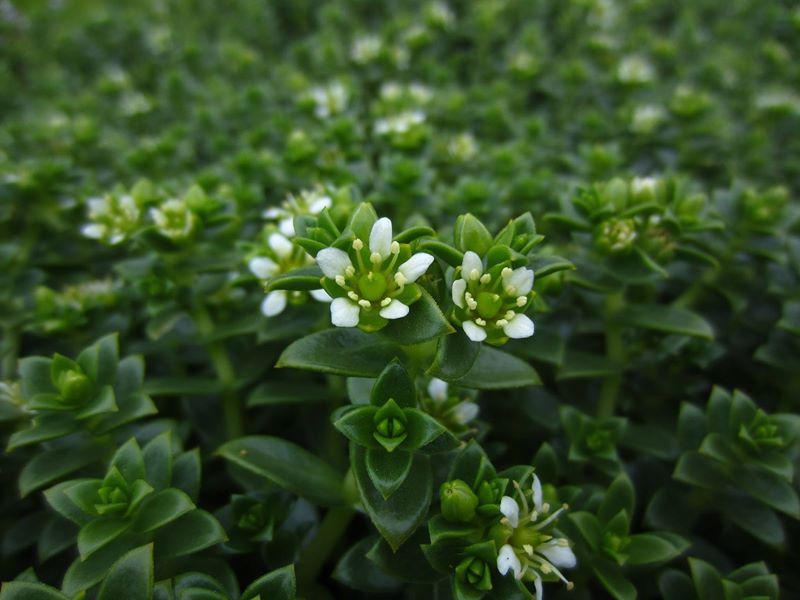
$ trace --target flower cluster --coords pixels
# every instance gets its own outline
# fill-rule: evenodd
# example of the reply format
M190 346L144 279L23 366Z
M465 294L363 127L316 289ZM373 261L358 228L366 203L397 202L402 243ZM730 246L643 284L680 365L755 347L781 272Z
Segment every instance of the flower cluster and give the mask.
M392 222L387 218L380 218L372 225L367 243L356 236L346 249L334 247L322 249L315 258L324 275L322 286L333 299L331 306L332 323L339 327L359 327L366 331L376 331L385 326L389 321L405 317L409 312L409 306L419 299L421 291L414 283L423 275L434 260L433 256L424 252L412 253L410 247L393 240Z
M119 194L111 192L101 197L90 198L87 200L88 210L88 216L91 222L83 226L81 231L85 237L99 240L110 245L116 245L122 243L139 227L141 215L141 207L133 195L125 193Z

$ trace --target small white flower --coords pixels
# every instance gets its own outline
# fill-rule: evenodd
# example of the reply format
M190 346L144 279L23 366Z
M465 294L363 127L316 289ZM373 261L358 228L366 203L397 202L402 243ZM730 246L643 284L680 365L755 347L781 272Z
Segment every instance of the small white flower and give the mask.
M504 289L509 296L527 296L532 289L534 281L534 272L530 269L522 267L512 270L504 270L501 275L503 279L503 285Z
M497 563L497 567L500 574L504 576L511 570L516 579L520 579L522 576L522 565L514 550L510 545L507 544L502 546L498 554ZM537 600L541 599L537 594Z
M91 223L83 226L81 229L82 234L86 237L93 239L101 239L106 236L107 232L106 226L99 224Z
M405 281L411 283L416 281L420 276L424 274L433 262L434 257L427 253L421 252L413 255L398 267L398 273L402 274Z
M475 419L479 413L479 405L473 402L465 401L456 405L451 412L453 418L458 424L465 425Z
M189 237L194 229L196 219L190 208L185 201L173 198L166 201L157 208L151 208L149 213L159 233L173 240L180 240ZM138 209L131 197L123 197L120 204L127 213L132 216Z
M389 257L391 252L392 236L392 224L390 220L384 217L377 220L371 230L369 241L369 249L372 254L378 254L382 261Z
M647 192L655 195L658 181L655 177L635 177L631 182L631 190L637 195Z
M382 42L379 36L373 35L363 35L355 39L351 49L351 58L355 63L363 64L374 61L380 54L382 47Z
M279 259L284 259L289 257L293 251L293 245L289 239L280 233L271 233L268 239L268 245L275 253Z
M462 278L466 280L478 280L483 273L483 265L481 259L478 254L472 251L466 251L462 263Z
M287 304L288 296L286 291L282 290L277 290L268 293L262 302L261 307L261 312L268 317L272 317L282 313Z
M316 290L311 290L310 295L316 300L321 302L330 303L332 300L331 296L323 289L318 289Z
M567 541L562 539L553 539L537 547L536 551L544 556L553 565L560 568L575 568L577 561L575 554L569 546Z
M523 314L517 314L502 327L504 332L509 338L516 339L522 339L530 337L534 334L534 323L530 318Z
M500 511L508 521L512 528L517 528L519 524L519 505L511 496L503 496L500 505Z
M427 390L429 397L438 403L444 403L448 398L448 383L438 378L432 378L428 385Z
M331 303L331 317L333 325L340 327L353 327L357 326L359 321L360 307L347 298L335 298Z
M537 511L541 512L543 507L543 491L542 487L541 482L537 475L534 472L533 476L532 489L532 496L534 507Z

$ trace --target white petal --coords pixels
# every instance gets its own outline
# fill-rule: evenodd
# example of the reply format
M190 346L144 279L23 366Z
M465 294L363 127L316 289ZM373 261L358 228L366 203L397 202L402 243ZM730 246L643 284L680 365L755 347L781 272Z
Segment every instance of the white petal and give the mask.
M543 587L541 577L537 575L534 581L535 593L535 600L543 600Z
M380 316L387 319L398 319L406 316L409 312L409 306L395 299L393 299L390 304L380 310Z
M248 266L251 272L257 277L261 279L268 279L276 275L279 270L278 264L268 257L258 256L249 261Z
M280 220L279 225L279 229L282 234L288 238L294 237L295 233L293 218L291 217Z
M316 257L317 262L326 277L333 279L339 275L344 275L346 268L352 266L352 262L346 252L336 248L325 248L318 253Z
M448 396L448 383L438 378L432 378L427 387L427 391L430 398L438 402L443 402L447 400Z
M285 214L285 212L282 208L276 207L271 207L266 209L262 213L262 218L271 220L279 218Z
M103 238L106 232L106 227L101 224L87 224L82 227L81 231L84 236L90 238L95 239L99 239Z
M398 271L404 276L407 282L414 282L423 274L424 274L432 263L434 259L432 255L423 252L415 254L398 267Z
M331 319L334 326L341 327L355 327L359 321L359 317L360 307L346 298L335 298L331 304Z
M332 300L331 296L323 289L318 289L316 290L311 290L310 295L316 300L322 302L330 303Z
M473 271L477 271L478 276L483 275L483 266L480 256L472 251L465 252L462 264L462 273L461 275L465 280L470 278Z
M276 253L279 258L286 258L290 256L293 250L293 245L285 236L279 233L272 233L268 239L268 244L272 250Z
M555 540L537 547L536 552L542 554L550 562L555 566L559 568L572 568L576 566L577 560L574 553L570 547L562 545Z
M521 267L514 270L509 274L503 276L503 280L504 288L512 287L514 291L512 295L517 296L525 296L530 292L533 286L534 278L534 272L531 270L524 267Z
M522 566L520 561L509 544L506 544L501 547L497 560L497 568L501 575L506 575L510 569L513 573L515 578L519 578L522 573Z
M313 215L320 213L323 209L332 207L332 199L328 196L324 196L319 198L312 203L309 208L309 212Z
M452 285L452 299L454 304L460 308L464 308L464 297L467 285L466 280L462 279L456 279Z
M534 473L533 478L532 486L533 502L534 506L537 511L541 511L543 504L543 492L541 483L537 475Z
M500 505L500 511L508 520L513 529L519 525L519 507L516 501L511 496L503 496Z
M464 425L470 422L476 418L479 412L479 405L473 402L465 401L455 406L452 410L453 419L458 423Z
M276 290L267 294L261 305L261 311L265 316L270 317L280 314L285 309L287 302L287 293L283 290Z
M462 323L462 327L468 338L472 341L477 342L481 342L486 339L487 335L485 329L479 326L472 321L466 321Z
M525 315L521 314L517 314L503 327L503 331L509 338L518 339L530 337L534 334L534 325L531 319Z
M378 253L384 259L388 257L390 253L392 238L392 224L390 219L384 217L377 220L371 230L369 242L369 248L371 253Z

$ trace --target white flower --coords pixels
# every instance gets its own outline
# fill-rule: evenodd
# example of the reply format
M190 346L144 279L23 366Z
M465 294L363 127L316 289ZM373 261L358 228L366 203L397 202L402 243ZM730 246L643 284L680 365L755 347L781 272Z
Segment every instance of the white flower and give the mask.
M500 505L500 511L508 521L512 528L517 528L519 524L519 507L516 501L511 496L503 496Z
M359 319L360 309L359 305L346 298L334 298L331 303L331 317L333 325L340 327L354 327L358 325Z
M279 233L271 233L268 239L268 245L275 253L279 259L287 259L292 253L294 248L292 242L285 236Z
M324 275L329 278L334 280L340 276L344 277L348 273L348 269L353 269L352 263L347 253L339 249L330 247L322 250L317 254L316 260Z
M452 417L454 421L461 425L465 425L475 419L479 413L479 405L473 402L465 401L456 405L451 411Z
M498 554L497 563L497 567L500 574L504 576L511 570L516 579L521 579L523 571L521 562L510 545L506 544L501 547L501 548ZM537 593L537 600L540 600L540 596Z
M462 324L462 329L471 341L478 342L484 341L487 337L487 333L484 327L479 325L473 321L464 321Z
M395 277L396 282L402 281L402 284L415 282L420 276L424 274L433 262L434 257L427 253L421 252L413 255L398 267Z
M522 267L512 270L504 270L501 274L503 281L503 286L506 293L510 296L526 296L532 289L534 281L534 273L532 270Z
M330 303L332 300L331 296L323 289L319 289L315 290L312 290L308 293L316 300L321 302Z
M384 217L377 220L373 226L369 238L369 249L373 256L377 254L381 262L389 257L392 243L392 224L390 220Z
M262 217L268 220L277 220L280 232L289 239L295 235L294 222L294 217L308 215L312 216L317 215L323 210L331 207L333 203L331 197L322 186L318 186L313 189L300 191L297 195L290 194L280 207L271 207L263 210Z
M351 49L351 57L353 61L359 64L365 64L374 61L380 54L382 47L382 42L379 36L373 35L362 35L355 39Z
M346 109L348 100L348 94L347 90L341 82L334 82L326 86L313 87L308 94L315 104L315 115L319 118L325 119L335 114L341 113Z
M280 269L279 265L276 262L269 258L264 256L258 256L251 259L248 264L248 268L254 275L260 279L266 280L278 274Z
M417 110L413 111L409 111L377 120L374 125L374 130L377 135L398 135L406 133L413 127L424 124L426 117L424 112Z
M159 233L173 240L181 240L189 237L193 231L196 223L196 218L191 209L185 201L177 199L171 199L164 202L159 208L151 208L149 213Z
M280 314L286 308L288 297L286 290L275 290L267 294L261 304L261 311L265 316L270 317Z
M644 194L642 193L656 194L658 179L653 177L634 177L631 182L631 188L635 195Z
M440 404L445 402L448 398L448 390L449 386L447 382L437 378L432 378L429 383L427 389L428 394L431 399Z
M127 194L119 196L109 194L101 198L96 197L87 199L88 217L92 222L82 226L81 231L83 235L89 238L102 240L113 245L117 244L125 240L137 227L141 214L141 210L133 197Z
M617 77L620 82L631 84L641 84L649 82L653 80L655 76L655 72L652 66L648 61L641 57L635 56L630 56L622 59L617 69Z
M409 312L409 306L395 299L392 299L390 303L379 311L380 316L387 319L398 319L406 316Z

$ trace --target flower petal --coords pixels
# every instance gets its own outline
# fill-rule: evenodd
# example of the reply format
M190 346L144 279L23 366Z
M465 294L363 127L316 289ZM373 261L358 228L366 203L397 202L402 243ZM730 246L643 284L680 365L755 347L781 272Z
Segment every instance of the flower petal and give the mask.
M438 378L432 378L427 387L427 391L430 398L438 402L443 402L447 400L448 396L448 383Z
M268 317L272 317L281 313L285 309L287 302L287 292L283 290L277 290L268 293L262 302L261 307L261 312Z
M280 220L279 225L279 230L285 237L290 238L295 236L295 230L294 226L293 217L289 217Z
M513 288L509 295L516 296L525 296L531 291L534 281L534 272L524 267L519 267L508 274L503 276L503 285L504 289Z
M452 285L452 299L454 304L460 308L464 308L464 297L467 285L467 282L463 279L456 279Z
M551 540L551 541L537 547L536 552L544 556L550 563L559 568L572 568L576 566L577 562L576 556L570 547L566 545L562 545L558 540Z
M371 253L378 253L382 259L387 258L390 254L392 239L392 224L389 218L383 217L376 221L371 230L369 242L369 248Z
M316 261L326 277L333 279L339 275L344 275L346 268L352 266L352 262L346 252L336 248L325 248L318 253L316 257Z
M515 578L519 579L522 574L522 566L520 561L513 549L509 544L505 544L501 548L498 554L497 563L497 568L501 575L505 576L510 569L513 573Z
M509 338L518 339L530 337L534 334L534 324L530 318L523 314L517 314L505 325L503 327L503 331Z
M106 232L106 227L101 224L97 224L91 223L83 226L81 230L82 234L86 237L93 239L101 239L105 236Z
M285 210L279 207L271 207L266 209L262 213L262 218L266 219L271 220L277 219L285 215Z
M543 600L543 588L542 581L541 577L537 575L534 580L535 596L535 600Z
M466 321L462 323L462 327L468 338L472 341L477 342L481 342L486 339L487 335L485 329L479 326L473 321Z
M415 282L421 275L425 273L434 260L433 256L427 253L422 252L414 255L398 267L398 271L404 276L407 282Z
M330 303L332 300L331 296L323 289L318 289L316 290L311 290L310 295L316 300L322 302Z
M272 233L268 239L268 245L276 254L280 258L286 258L290 256L293 250L293 246L290 240L285 236L279 233Z
M466 251L462 263L462 276L465 280L472 278L476 279L483 274L483 265L480 256L472 251ZM477 277L474 276L474 272L477 272Z
M313 215L319 214L323 209L332 207L332 199L328 196L322 196L310 204L309 208L309 212Z
M268 257L258 256L250 260L248 264L249 269L254 275L260 279L268 279L276 275L279 270L278 264Z
M342 327L354 327L358 325L359 319L360 307L346 298L335 298L331 304L331 318L333 326Z
M472 402L464 401L454 407L451 412L453 419L459 424L464 425L470 422L476 418L479 412L479 404Z
M380 316L387 319L398 319L406 316L409 312L409 306L395 299L393 299L390 304L383 308L379 312Z
M519 525L519 507L516 501L511 496L503 496L500 505L500 511L508 520L513 529Z
M543 504L543 492L541 483L537 475L535 473L533 476L532 489L532 493L533 503L536 510L541 512Z

